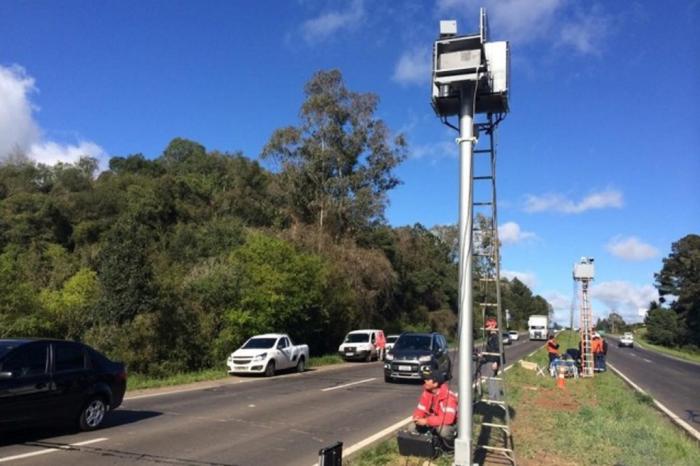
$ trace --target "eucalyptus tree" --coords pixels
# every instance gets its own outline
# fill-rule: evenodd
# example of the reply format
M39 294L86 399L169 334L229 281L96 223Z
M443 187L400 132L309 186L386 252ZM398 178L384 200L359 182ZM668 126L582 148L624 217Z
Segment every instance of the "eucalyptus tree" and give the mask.
M305 100L301 107L299 125L276 129L262 152L262 159L272 159L279 164L281 181L290 215L295 222L317 224L319 249L324 234L329 234L336 240L346 234L352 235L372 224L382 220L388 192L401 182L392 171L406 156L406 142L402 135L393 136L385 123L375 116L379 100L375 94L354 92L347 89L339 70L318 71L305 86Z

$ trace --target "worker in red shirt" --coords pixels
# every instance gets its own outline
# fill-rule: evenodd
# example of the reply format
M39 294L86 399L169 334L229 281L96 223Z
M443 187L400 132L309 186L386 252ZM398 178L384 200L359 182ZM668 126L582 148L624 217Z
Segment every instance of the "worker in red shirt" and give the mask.
M422 372L424 383L422 393L417 406L413 413L413 422L409 427L408 431L420 433L431 432L439 437L447 448L453 448L457 430L457 395L449 389L445 373L440 372L438 368L432 368Z
M558 351L559 345L556 340L554 334L549 334L546 346L548 353L550 366L554 359L558 359L560 356Z

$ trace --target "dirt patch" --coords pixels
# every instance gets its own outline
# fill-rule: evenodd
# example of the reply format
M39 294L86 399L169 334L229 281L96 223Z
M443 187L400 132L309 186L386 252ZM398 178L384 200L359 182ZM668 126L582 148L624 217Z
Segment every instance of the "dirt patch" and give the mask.
M575 395L570 391L566 389L552 388L546 388L539 391L538 395L533 397L533 403L537 406L553 411L558 411L569 412L578 411L581 405Z

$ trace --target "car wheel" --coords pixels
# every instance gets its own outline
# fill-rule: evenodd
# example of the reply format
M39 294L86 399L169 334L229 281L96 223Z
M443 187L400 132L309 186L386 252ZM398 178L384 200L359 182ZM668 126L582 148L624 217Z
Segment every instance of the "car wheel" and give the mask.
M108 408L108 406L101 396L92 396L81 410L78 422L80 430L85 431L89 431L97 429L103 421Z
M372 356L371 351L369 351L365 359L365 362L371 362L372 358Z
M385 375L384 378L385 382L388 383L393 383L393 378L391 376Z
M270 377L275 375L275 364L274 360L270 360L272 361L269 361L265 369L264 375L267 377Z
M297 372L299 373L304 372L305 368L305 361L303 357L300 357L297 364L296 369Z

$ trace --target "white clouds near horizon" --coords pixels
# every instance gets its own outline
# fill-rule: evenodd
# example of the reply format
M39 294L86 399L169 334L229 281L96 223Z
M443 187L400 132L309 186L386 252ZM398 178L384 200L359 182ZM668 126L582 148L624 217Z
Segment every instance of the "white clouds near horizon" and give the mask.
M609 208L620 208L624 205L623 195L620 191L612 189L592 193L578 201L572 200L563 195L555 193L551 193L542 195L527 195L525 199L524 211L529 213L550 212L555 212L569 214L576 214L591 210Z
M639 309L644 308L648 308L650 302L658 300L658 290L653 286L648 284L639 286L626 281L610 281L594 284L591 288L590 295L592 299L602 302L607 308L607 312L602 315L598 313L597 317L605 318L611 312L615 312L621 315L626 322L637 322L641 319L639 315Z
M51 165L61 162L66 163L74 163L84 156L96 157L101 170L105 170L109 157L105 150L95 143L90 141L79 141L75 144L66 144L46 139L34 117L34 111L38 108L31 102L31 95L37 92L34 79L26 73L24 69L16 65L6 67L0 66L0 161L9 157L14 154L23 154L35 162Z
M498 238L503 245L520 243L528 240L535 239L536 237L535 233L522 230L518 224L514 222L507 222L498 226Z
M301 26L301 31L303 36L307 43L314 43L326 39L340 30L353 28L360 24L365 16L364 4L362 0L355 0L349 3L349 7L343 11L333 11L322 14L314 18L305 21Z
M510 270L500 270L501 276L502 276L510 280L516 278L532 290L537 284L537 280L535 274L531 272L527 272Z
M609 252L615 256L628 261L641 261L651 259L659 255L659 250L651 245L643 242L634 236L625 238L617 236L610 240L606 247Z

